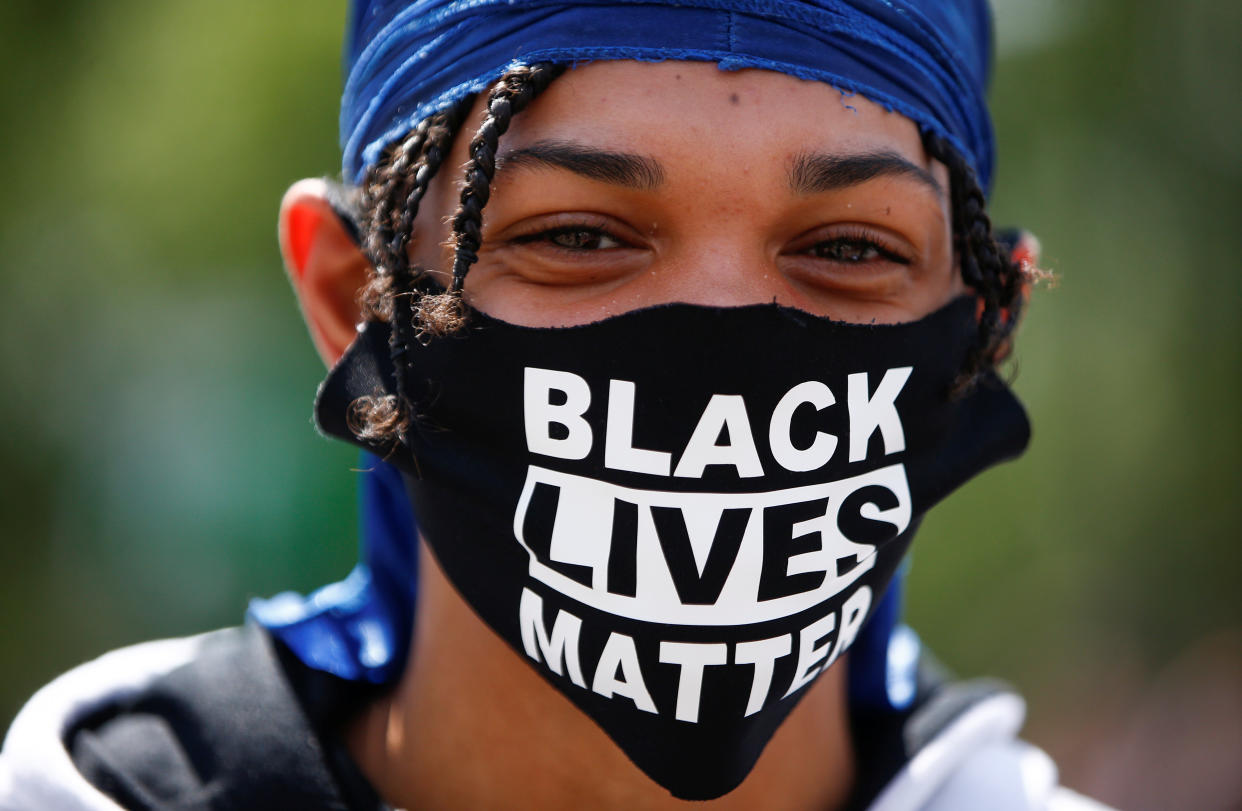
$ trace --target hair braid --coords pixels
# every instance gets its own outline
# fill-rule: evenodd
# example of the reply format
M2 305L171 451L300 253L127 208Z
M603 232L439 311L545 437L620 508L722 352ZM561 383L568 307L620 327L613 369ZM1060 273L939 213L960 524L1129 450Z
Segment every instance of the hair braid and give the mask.
M963 279L978 294L980 301L977 338L965 361L958 385L959 390L968 389L981 375L1007 356L1024 301L1024 277L1022 269L1008 257L996 239L986 208L986 200L973 170L959 153L942 138L929 134L924 137L925 147L930 156L944 164L949 170L954 241Z
M565 70L565 66L543 64L514 70L502 77L489 95L486 116L470 144L470 159L465 168L465 184L461 192L459 205L452 222L455 253L450 292L459 295L467 272L477 259L477 251L481 243L482 210L490 196L490 186L494 176L496 152L499 139L508 129L513 115L522 111L548 84Z
M365 249L372 259L374 269L381 275L389 274L393 271L394 259L391 244L396 238L397 228L394 220L398 213L396 204L397 191L412 181L413 175L407 172L409 165L422 156L431 124L430 118L422 122L388 154L384 163L369 172L364 194L375 202L365 207L371 213L371 222L367 223Z
M409 270L408 250L414 218L430 181L442 164L454 136L474 99L468 98L448 110L424 119L407 137L390 149L380 161L370 168L362 185L361 220L365 236L362 246L371 264L367 281L358 294L363 316L369 320L390 321L395 290L409 288L396 282Z
M392 322L396 296L410 289L412 275L407 252L411 237L413 221L431 178L435 175L447 154L453 137L473 102L473 98L468 98L448 110L425 119L405 138L389 150L379 162L370 168L363 183L360 219L364 236L362 246L370 262L367 280L357 295L363 316L366 320ZM396 394L377 394L359 397L350 404L346 417L348 425L355 435L364 440L390 442L401 435L408 426L408 411ZM392 343L395 351L406 344L395 322Z
M430 119L427 140L422 157L414 172L409 173L409 179L404 188L405 195L394 226L395 235L391 250L404 258L412 233L413 222L431 179L439 169L446 156L455 133L465 117L472 99Z
M512 116L525 108L566 67L542 64L517 67L502 76L489 96L487 116L471 144L471 158L466 168L466 184L453 225L453 243L456 251L452 283L447 293L420 293L414 289L423 269L411 268L408 254L415 217L427 188L448 155L452 143L473 104L474 96L466 97L450 109L425 119L368 170L361 193L363 248L371 264L367 281L358 294L364 319L392 322L391 342L400 389L405 369L400 359L412 339L455 332L465 323L460 295L465 273L476 260L481 240L481 212L488 199L499 138L508 129ZM351 404L347 418L350 429L363 440L393 441L408 427L408 410L396 395L361 396ZM396 300L406 298L411 318L397 317Z
M453 333L465 324L461 295L466 274L478 258L477 252L482 242L482 212L490 196L490 188L496 168L496 152L500 137L508 130L513 115L519 113L565 69L564 65L538 64L514 68L500 79L489 94L486 115L470 144L470 158L464 170L465 181L452 222L452 241L454 252L451 284L445 293L423 295L414 306L419 335L440 335Z

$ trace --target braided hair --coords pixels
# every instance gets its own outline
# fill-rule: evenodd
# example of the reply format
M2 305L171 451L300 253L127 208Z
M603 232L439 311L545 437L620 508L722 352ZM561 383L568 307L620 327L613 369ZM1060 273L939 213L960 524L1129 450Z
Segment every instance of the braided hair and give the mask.
M412 340L427 340L459 331L465 324L465 308L461 298L465 279L482 243L482 212L490 196L499 139L508 129L513 116L523 111L566 67L543 63L513 68L501 77L489 93L485 118L471 141L463 188L451 222L454 259L450 284L443 292L431 292L419 284L428 269L410 267L408 248L419 205L475 101L471 95L449 109L425 119L369 169L360 189L358 204L364 250L371 263L368 279L358 295L364 319L391 323L393 358L399 360ZM998 242L985 208L985 198L971 166L944 138L926 133L923 140L928 155L948 167L954 243L963 278L979 297L978 334L963 365L955 391L963 393L1008 355L1026 292L1025 270L1010 260ZM394 395L376 395L355 400L348 417L351 430L365 440L397 440L408 426L407 406ZM399 385L405 364L395 363Z
M961 155L939 136L926 134L923 139L927 154L949 169L952 227L955 252L959 262L963 279L976 293L980 301L977 337L966 358L956 386L957 393L961 393L973 386L985 372L992 370L1011 353L1013 333L1019 321L1028 288L1027 270L1014 262L998 240L986 210L986 199L973 170Z
M358 212L364 237L362 246L370 262L368 277L358 295L363 318L392 324L392 354L398 361L411 340L422 340L454 333L466 324L461 294L466 274L476 260L481 241L482 211L489 198L499 139L508 129L513 116L523 110L566 68L562 65L540 64L513 68L499 79L489 94L485 118L471 142L464 185L451 227L455 256L450 287L442 293L427 292L418 285L428 269L411 267L408 253L414 220L431 180L441 166L475 99L468 96L449 109L424 120L370 168L362 184ZM351 404L347 419L350 428L361 440L390 441L400 437L409 424L408 406L392 394L360 397ZM400 384L405 364L397 362L394 367ZM398 312L398 302L404 302L405 314Z

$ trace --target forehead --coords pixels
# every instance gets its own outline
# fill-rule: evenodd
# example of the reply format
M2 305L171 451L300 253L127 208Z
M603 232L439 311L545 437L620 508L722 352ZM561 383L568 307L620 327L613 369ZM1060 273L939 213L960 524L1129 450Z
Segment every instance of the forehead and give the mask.
M663 152L675 157L685 153L742 161L740 169L761 155L782 161L810 151L855 153L893 151L924 167L928 164L915 123L857 94L847 94L825 83L800 79L783 73L753 69L725 72L712 63L674 61L651 63L618 60L594 62L570 70L554 82L521 116L517 116L503 146L514 149L540 140L561 139L600 144L644 153Z

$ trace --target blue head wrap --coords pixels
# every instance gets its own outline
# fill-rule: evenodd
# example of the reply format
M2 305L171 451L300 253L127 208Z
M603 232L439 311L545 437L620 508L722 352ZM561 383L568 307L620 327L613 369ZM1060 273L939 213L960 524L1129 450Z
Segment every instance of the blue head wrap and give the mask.
M995 147L984 94L991 63L991 17L986 0L682 0L663 4L646 0L582 0L575 2L531 0L358 0L354 5L345 50L346 81L341 105L340 130L345 178L356 182L384 151L422 119L485 87L515 64L545 62L572 64L603 59L715 61L722 69L764 68L831 84L846 93L858 93L913 120L921 129L945 137L974 169L984 189L990 187Z
M523 0L355 0L345 47L346 83L341 105L340 130L345 178L357 182L383 152L421 120L486 87L513 65L540 62L576 63L604 59L715 61L722 69L763 68L828 83L846 93L858 93L913 120L922 129L946 138L974 169L983 188L990 187L995 147L984 94L991 63L991 19L986 0L689 0L665 4L642 0L583 0L575 3ZM396 679L405 663L415 607L416 549L414 519L397 470L376 458L364 454L360 484L361 561L346 579L305 596L289 593L251 603L249 616L270 630L310 666L347 679L382 683ZM911 701L918 640L899 621L901 586L899 577L890 587L852 650L850 688L852 704L865 707L902 707Z

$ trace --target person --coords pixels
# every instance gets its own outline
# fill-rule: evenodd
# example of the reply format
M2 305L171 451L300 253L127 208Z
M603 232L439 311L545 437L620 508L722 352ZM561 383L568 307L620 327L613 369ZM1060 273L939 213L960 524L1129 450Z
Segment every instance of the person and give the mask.
M294 184L280 205L280 245L315 346L331 370L315 403L320 430L365 449L366 560L345 580L303 599L291 593L253 604L247 627L117 651L61 677L35 696L13 724L0 757L0 797L8 808L671 808L696 799L720 808L1035 809L1099 807L1058 785L1048 757L1016 739L1023 703L1002 685L948 680L898 621L902 557L924 513L967 478L1024 450L1029 432L1024 411L999 378L1033 273L1028 243L1000 239L984 211L994 152L983 93L990 60L990 16L983 0L814 2L719 0L687 3L360 1L353 5L342 112L345 185L315 179Z

